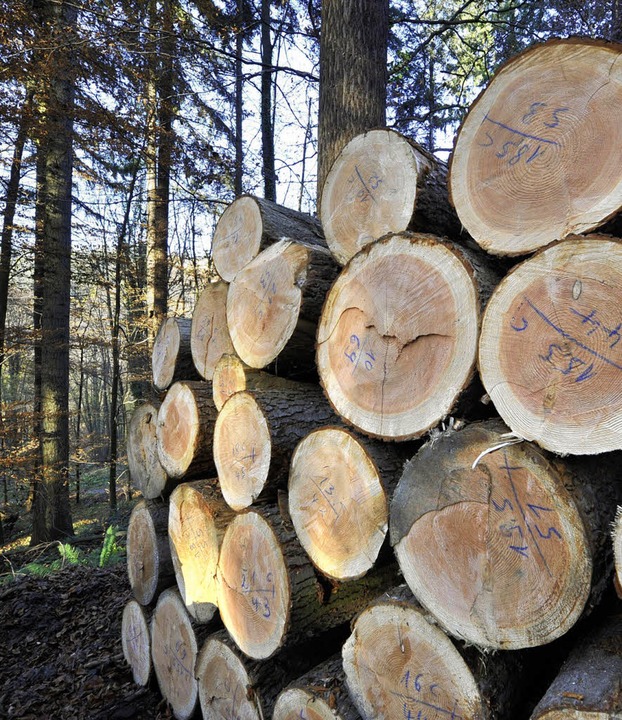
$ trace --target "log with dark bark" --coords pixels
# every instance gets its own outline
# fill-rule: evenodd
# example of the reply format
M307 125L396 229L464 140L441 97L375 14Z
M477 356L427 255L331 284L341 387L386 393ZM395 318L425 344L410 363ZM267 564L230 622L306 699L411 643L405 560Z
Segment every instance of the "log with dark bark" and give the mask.
M130 586L137 601L143 605L150 605L162 590L174 584L175 578L168 539L168 504L157 500L141 500L136 504L130 516L127 533L127 569Z
M322 191L320 213L327 244L336 260L343 266L364 247L388 233L398 233L408 230L432 233L436 235L454 237L460 235L461 227L455 212L449 203L447 187L447 167L418 145L394 130L386 129L374 129L355 137L343 149L332 165Z
M619 391L622 368L622 241L599 234L585 237L571 237L544 250L514 268L494 291L483 318L479 354L479 365L482 381L498 412L513 432L558 454L596 454L622 448L622 396Z
M450 167L450 192L459 217L466 230L489 252L504 255L524 254L574 233L584 233L596 228L622 207L622 178L619 148L622 140L622 127L610 121L611 108L618 107L622 101L622 74L619 69L622 45L585 39L551 40L531 48L506 63L471 107L458 133Z
M457 432L449 432L424 446L406 467L393 498L390 517L391 539L405 579L417 598L451 634L482 647L512 649L540 646L564 634L600 600L609 582L611 563L606 535L620 494L619 457L602 456L597 466L583 458L565 459L550 457L534 444L524 443L502 446L507 428L497 421L471 425Z
M615 570L614 577L615 588L619 598L622 599L622 506L618 506L615 520L613 525L612 534Z
M338 267L327 248L282 240L265 249L237 275L230 285L227 300L227 322L235 351L244 362L253 368L265 368L274 363L277 373L301 379L315 375L314 356L314 343L317 324L326 295L338 272Z
M232 508L239 510L246 508L260 497L275 496L278 488L285 486L292 452L298 442L311 431L325 425L338 421L318 386L307 383L299 383L275 378L270 385L236 393L227 400L217 417L214 430L214 458L223 495Z
M291 526L282 519L276 507L264 506L260 509L241 512L230 524L223 539L218 567L218 604L222 621L239 648L247 655L255 659L268 659L282 647L294 645L311 636L347 622L374 597L397 578L394 566L379 569L360 580L333 586L321 585Z
M288 501L289 513L298 537L314 565L326 576L341 581L360 577L373 567L385 542L388 525L388 502L400 476L406 457L407 447L359 437L341 427L325 426L306 435L297 446L291 460L288 485ZM414 451L409 445L410 457Z
M216 269L221 277L228 282L233 281L236 275L262 251L271 244L286 239L311 245L326 246L320 223L313 217L261 198L249 195L242 195L227 207L218 222L212 242L212 255Z
M213 402L211 385L202 381L176 382L168 391L158 413L157 428L157 445L160 462L170 478L179 480L213 476L215 472L212 448L214 423L216 418L216 410Z
M192 359L190 340L191 332L191 320L187 318L171 318L164 320L159 329L154 341L152 353L152 371L154 387L159 391L164 391L174 382L181 380L190 380L201 379Z
M151 678L152 665L151 658L151 640L148 622L144 607L135 600L129 600L125 606L123 611L121 629L121 638L124 657L131 669L134 681L137 685L147 686Z
M228 290L228 284L220 281L207 284L197 299L192 315L190 343L193 362L200 376L207 380L212 380L214 369L222 355L233 353L233 348L226 319L226 301Z
M622 716L622 614L605 618L594 628L590 628L572 650L563 665L557 677L536 707L530 720L616 720Z
M428 235L407 233L388 236L359 252L343 270L328 295L318 330L317 364L322 384L331 403L343 418L366 434L386 439L402 440L419 437L449 414L473 385L481 305L496 282L496 275L484 266L476 266L458 247Z
M219 480L213 479L183 483L177 487L170 497L168 532L172 558L179 591L189 613L195 622L206 623L212 619L217 610L216 572L220 547L227 524L232 520L234 513L224 500L217 486Z
M156 434L159 403L155 402L146 402L135 409L130 420L126 442L128 465L131 480L136 489L140 491L145 498L152 499L169 494L172 488L176 485L176 481L170 481L159 459Z

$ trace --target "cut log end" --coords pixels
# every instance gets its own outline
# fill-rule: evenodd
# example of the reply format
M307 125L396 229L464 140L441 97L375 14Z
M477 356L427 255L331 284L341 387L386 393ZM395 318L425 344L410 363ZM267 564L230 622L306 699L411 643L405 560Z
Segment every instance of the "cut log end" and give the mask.
M338 580L354 579L363 575L373 566L386 536L388 520L387 498L374 463L359 442L349 433L338 428L324 428L311 433L300 442L292 458L289 479L289 512L299 540L314 564L325 575Z
M400 440L418 437L442 420L451 410L473 375L479 326L479 300L473 278L461 257L448 246L428 235L393 235L374 244L353 258L336 281L327 298L318 331L317 364L322 384L330 401L338 413L353 425L371 436Z
M160 462L157 447L156 431L157 427L158 409L153 403L144 403L135 410L130 421L127 439L127 446L128 466L132 482L145 498L152 499L160 496L165 490L168 478L166 472Z
M127 534L127 565L129 584L137 601L142 605L148 605L153 601L157 593L160 580L161 548L158 539L158 532L155 526L152 514L147 503L141 501L133 509L129 519Z
M234 354L223 354L215 366L212 379L213 395L215 405L217 410L220 411L226 402L234 393L246 390L246 375L244 365L240 359Z
M324 699L315 695L312 689L292 688L283 691L278 697L273 714L273 720L343 720L341 716L335 712Z
M208 283L200 294L195 305L192 317L190 340L191 353L194 364L200 376L207 380L212 380L215 367L222 355L233 353L233 349L226 318L226 302L228 290L228 284L224 282Z
M131 668L134 681L138 686L147 686L151 675L151 645L149 629L144 609L136 600L130 600L125 606L123 611L121 629L122 646L124 658Z
M169 476L178 478L182 478L192 461L199 433L199 426L200 422L199 411L193 393L185 383L176 383L169 390L160 409L158 420L157 436L160 461Z
M175 373L176 364L181 345L181 338L180 329L176 318L167 318L161 325L154 341L152 355L152 363L153 383L156 389L160 391L166 390L172 384Z
M225 209L217 224L212 241L212 255L215 267L219 274L225 281L230 282L234 279L236 274L256 256L260 248L262 236L262 221L261 214L258 204L252 197L245 196L238 198Z

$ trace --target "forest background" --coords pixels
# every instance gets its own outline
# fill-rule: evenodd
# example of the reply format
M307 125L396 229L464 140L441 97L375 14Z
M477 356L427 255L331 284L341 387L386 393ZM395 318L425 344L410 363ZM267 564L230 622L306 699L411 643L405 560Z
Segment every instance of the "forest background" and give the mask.
M252 193L315 215L318 184L318 111L322 9L320 0L89 0L0 0L0 169L2 224L0 255L0 500L6 522L31 512L32 544L73 534L72 504L81 502L82 481L92 472L107 489L111 512L115 510L119 491L130 493L124 439L131 412L151 391L150 342L166 315L190 316L198 294L215 276L210 251L212 232L223 209L240 193ZM575 35L621 40L619 0L604 3L599 0L390 0L386 123L446 160L456 131L469 106L503 62L538 41ZM361 17L384 0L352 0ZM324 8L341 0L324 0Z

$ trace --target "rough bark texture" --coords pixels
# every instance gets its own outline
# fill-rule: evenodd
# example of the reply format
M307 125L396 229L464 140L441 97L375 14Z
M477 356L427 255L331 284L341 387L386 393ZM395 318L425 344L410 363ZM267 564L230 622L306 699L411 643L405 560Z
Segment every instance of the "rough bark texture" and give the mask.
M216 282L208 284L200 294L193 311L191 333L191 351L194 364L199 374L206 380L212 380L214 369L222 355L234 352L226 320L226 301L228 290L228 284L223 282Z
M124 657L131 669L134 681L137 685L147 686L151 677L152 664L151 659L151 640L147 616L143 607L135 600L130 600L125 606L123 611L121 629L121 638Z
M453 202L464 227L482 247L495 254L508 255L524 254L574 233L585 233L599 226L622 206L622 175L618 156L609 149L622 143L622 128L609 120L611 111L622 102L621 45L575 38L566 40L553 40L531 48L506 63L471 107L458 133L450 168L450 189Z
M167 318L161 325L154 341L152 356L152 365L153 383L157 391L164 391L173 383L180 380L192 380L201 379L194 365L191 352L191 320L187 318Z
M126 442L128 465L131 480L134 486L147 499L153 499L161 496L165 496L176 486L176 481L170 480L160 462L157 447L156 433L159 402L146 402L134 410L130 420Z
M220 276L227 282L233 281L237 273L257 256L263 250L273 243L285 239L326 248L322 227L317 219L312 216L294 210L265 199L250 195L244 195L237 198L227 208L217 224L212 243L212 251L215 266Z
M612 535L614 554L615 572L615 576L614 580L616 589L618 595L622 600L622 507L618 505L616 516L613 527Z

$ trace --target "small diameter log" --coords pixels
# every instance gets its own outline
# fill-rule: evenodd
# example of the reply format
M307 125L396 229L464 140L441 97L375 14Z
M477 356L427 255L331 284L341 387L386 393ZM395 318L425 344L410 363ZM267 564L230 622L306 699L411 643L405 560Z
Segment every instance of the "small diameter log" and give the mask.
M176 589L169 589L160 596L153 615L151 629L152 660L160 691L171 707L175 718L182 720L193 717L198 708L198 685L195 669L199 646L205 636L216 629L216 625L211 626L202 626L203 630L198 636L187 612L184 603Z
M329 288L339 271L328 249L282 240L263 251L237 275L230 285L227 300L227 322L235 351L245 363L254 368L265 368L278 360L276 367L279 373L300 379L315 372L313 353L316 329L322 306Z
M502 255L525 254L574 233L585 233L599 226L622 207L622 167L618 150L622 142L622 127L611 120L612 109L622 103L622 73L619 68L622 45L599 41L570 39L549 41L516 56L503 66L470 109L458 133L450 167L450 194L461 222L472 237L490 252Z
M170 483L166 472L162 466L158 455L156 434L159 403L146 402L138 407L133 413L129 425L126 443L129 473L133 484L147 500L167 495L176 483Z
M386 538L388 523L388 500L400 476L405 458L401 447L367 439L360 439L340 427L323 427L310 433L298 444L292 457L289 475L288 494L289 514L301 544L318 570L330 578L343 581L360 577L373 567Z
M135 598L142 605L150 605L162 590L174 584L175 578L168 539L168 504L154 500L140 500L133 509L128 523L126 552L129 583Z
M190 340L191 322L189 318L171 318L164 319L159 329L154 342L152 354L152 371L154 387L159 391L166 391L172 383L181 380L191 380L200 379L192 359Z
M180 484L170 496L168 530L171 553L178 587L182 598L191 617L198 623L210 622L217 610L217 598L216 575L220 547L227 525L233 518L234 514L217 489L217 478Z
M266 659L275 654L281 647L294 645L304 639L346 622L396 577L394 568L383 568L367 575L364 579L330 588L321 586L317 579L313 568L297 539L292 528L283 521L274 507L266 506L261 509L241 512L229 525L222 543L218 569L218 605L223 623L242 652L255 659Z
M256 388L251 392L238 392L229 398L219 413L214 427L214 457L221 489L225 499L236 511L246 508L261 496L275 496L278 488L286 484L291 455L298 442L313 429L338 421L318 386L310 384L275 379L273 387Z
M209 476L215 474L212 448L214 423L216 419L216 410L213 402L211 385L201 380L191 382L176 382L168 391L158 413L157 436L157 445L160 462L169 476L175 480Z
M486 276L469 264L460 250L429 235L402 234L389 236L365 248L345 267L328 295L318 330L317 364L321 382L332 405L344 419L367 434L386 439L401 440L419 437L451 412L473 379L480 319L480 293Z
M190 340L191 352L194 365L200 376L207 380L211 380L217 363L222 355L234 353L226 318L226 302L228 290L228 284L220 281L213 283L209 283L200 294L196 302L192 315Z
M481 656L475 649L458 648L416 603L410 594L402 591L399 600L390 597L372 604L359 615L353 625L353 632L343 646L342 655L347 687L356 707L365 720L421 719L488 720L509 720L515 716L517 702L518 658L510 653L488 657Z
M349 695L345 683L345 677L340 656L336 656L323 663L292 683L280 693L277 699L272 716L273 720L360 720L360 716Z
M289 239L311 245L326 247L320 222L311 216L251 195L243 195L234 200L225 210L218 222L212 241L212 256L219 275L227 282L233 281L238 272L253 260L263 250L271 244L284 239Z
M407 230L422 231L443 236L457 236L460 232L460 223L448 199L446 166L418 145L394 130L376 129L356 136L343 149L332 165L322 191L320 213L327 243L337 262L344 265L364 247L388 233L399 233Z
M144 608L135 600L131 600L126 603L123 611L121 627L121 635L123 654L126 661L131 668L134 681L138 686L147 686L151 677L151 641L148 623Z
M513 432L558 454L595 454L622 448L622 341L622 242L602 235L569 238L542 251L514 268L494 291L483 318L479 354L479 365L482 381L498 412Z
M536 445L525 443L503 446L505 427L497 421L471 425L458 432L450 432L423 447L406 467L392 501L390 514L391 540L405 579L415 596L440 622L449 633L481 647L515 649L543 645L567 632L582 614L590 597L590 607L601 598L607 583L607 549L602 537L610 523L616 496L615 458L602 458L599 465L547 457Z
M591 629L573 649L563 665L557 677L531 715L531 720L614 720L622 718L622 614L603 619L598 627Z

